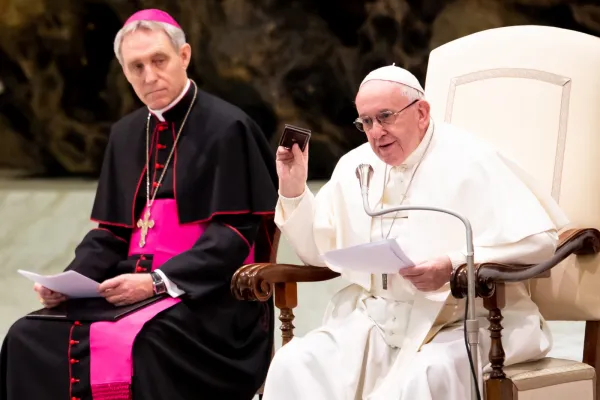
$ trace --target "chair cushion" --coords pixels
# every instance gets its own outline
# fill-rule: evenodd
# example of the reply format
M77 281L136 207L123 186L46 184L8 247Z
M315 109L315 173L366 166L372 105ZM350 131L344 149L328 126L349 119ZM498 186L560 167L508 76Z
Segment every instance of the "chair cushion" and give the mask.
M585 380L591 380L595 379L595 369L587 364L576 361L547 357L540 360L531 362L515 364L504 368L505 374L513 383L517 391L520 392L544 387ZM485 375L487 380L488 374Z

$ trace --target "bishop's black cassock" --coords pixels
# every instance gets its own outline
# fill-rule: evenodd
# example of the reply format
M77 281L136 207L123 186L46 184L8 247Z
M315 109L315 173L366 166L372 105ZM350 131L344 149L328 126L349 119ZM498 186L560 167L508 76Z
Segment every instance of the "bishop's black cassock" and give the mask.
M132 397L136 400L179 400L198 399L249 400L264 381L270 360L273 343L273 303L245 302L235 300L230 291L230 279L249 254L248 244L254 244L256 251L255 262L267 262L274 230L273 213L277 199L277 179L273 153L258 126L241 110L209 94L199 90L161 185L156 184L186 113L194 97L195 84L191 84L180 102L163 114L163 123L154 114L150 121L150 185L158 190L156 199L175 199L180 224L209 222L205 231L190 249L169 259L159 269L184 292L182 301L146 322L136 338L132 349L133 359ZM145 273L151 270L152 254L129 256L129 243L135 225L146 202L146 124L149 110L142 108L121 119L113 127L106 152L91 218L99 223L99 227L90 231L76 248L74 260L66 269L77 271L99 282L124 273ZM10 328L2 347L0 369L0 400L92 399L90 384L90 320L56 320L21 318Z

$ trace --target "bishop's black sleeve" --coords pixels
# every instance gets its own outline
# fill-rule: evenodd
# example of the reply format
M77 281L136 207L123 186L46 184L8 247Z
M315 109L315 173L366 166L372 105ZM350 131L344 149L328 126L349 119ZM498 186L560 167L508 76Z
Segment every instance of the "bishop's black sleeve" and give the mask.
M73 260L65 270L74 270L100 283L111 276L111 270L116 266L118 262L127 258L129 246L129 240L132 229L100 224L98 228L93 229L84 237L75 250L75 256Z
M243 265L255 240L261 221L261 216L247 214L243 215L222 215L213 218L202 235L191 249L176 256L167 261L159 268L168 278L172 282L185 292L185 297L195 301L217 292L223 293L223 286L227 288L228 293L231 280L236 270Z

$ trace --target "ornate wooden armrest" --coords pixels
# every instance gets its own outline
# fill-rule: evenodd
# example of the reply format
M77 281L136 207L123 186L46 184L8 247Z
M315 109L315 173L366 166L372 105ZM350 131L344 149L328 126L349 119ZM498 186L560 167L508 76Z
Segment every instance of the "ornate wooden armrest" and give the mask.
M502 318L501 310L505 305L505 283L522 281L546 275L555 266L572 254L581 255L588 255L600 252L600 232L596 229L573 229L561 233L558 247L553 257L537 265L512 265L497 263L483 263L475 266L476 296L483 298L483 305L489 312L488 318L491 343L489 354L491 369L489 377L485 383L487 393L494 393L494 399L512 398L512 384L503 371L505 356L501 338L503 328L501 324ZM452 295L457 298L463 298L467 296L467 265L462 265L452 274L450 283Z
M587 229L573 229L563 232L560 236L559 245L553 257L541 263L534 265L513 265L498 263L483 263L475 265L476 288L476 296L484 298L491 296L494 292L497 283L518 282L538 277L548 277L551 269L572 254L581 255L594 254L600 252L600 231L592 228ZM452 295L456 298L466 298L468 285L467 276L467 268L466 264L459 267L453 272L450 282Z
M263 263L256 263L242 266L233 276L231 283L231 291L238 300L257 301L265 301L269 299L272 294L274 285L282 283L313 282L329 280L339 276L339 274L325 267L306 266L287 264Z
M297 282L313 282L329 280L341 275L325 267L306 266L286 264L266 263L255 263L246 265L237 270L231 281L231 291L237 300L256 301L267 301L275 290L275 306L280 309L280 316L283 345L287 344L294 336L294 327L293 323L294 317L293 310L297 305Z

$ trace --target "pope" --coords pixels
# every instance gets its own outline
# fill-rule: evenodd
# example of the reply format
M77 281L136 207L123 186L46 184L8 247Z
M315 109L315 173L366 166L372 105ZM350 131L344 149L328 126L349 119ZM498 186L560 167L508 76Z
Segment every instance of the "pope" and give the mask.
M463 330L464 303L449 295L449 280L453 269L465 263L464 227L460 221L446 214L418 211L394 212L371 218L365 211L356 171L360 164L370 165L373 170L368 193L369 207L375 211L401 205L417 205L449 209L468 217L474 229L475 262L538 263L554 255L558 239L557 231L569 222L549 194L534 190L527 175L519 166L471 133L433 119L423 88L409 71L393 65L379 68L368 74L361 83L355 101L358 116L353 124L366 136L367 142L346 154L338 162L329 181L314 196L306 185L308 150L278 148L279 199L274 220L303 262L317 266L328 267L340 273L350 284L334 295L326 311L323 326L291 341L275 353L265 385L264 400L347 400L354 399L383 400L462 400L470 398L471 378ZM503 312L503 342L506 355L505 365L543 358L551 348L550 332L523 283L506 284L506 306ZM369 264L361 271L325 263L322 255L329 251L387 239L395 240L415 265L389 274L369 274ZM489 369L489 338L487 313L479 300L476 309L480 321L481 365Z

